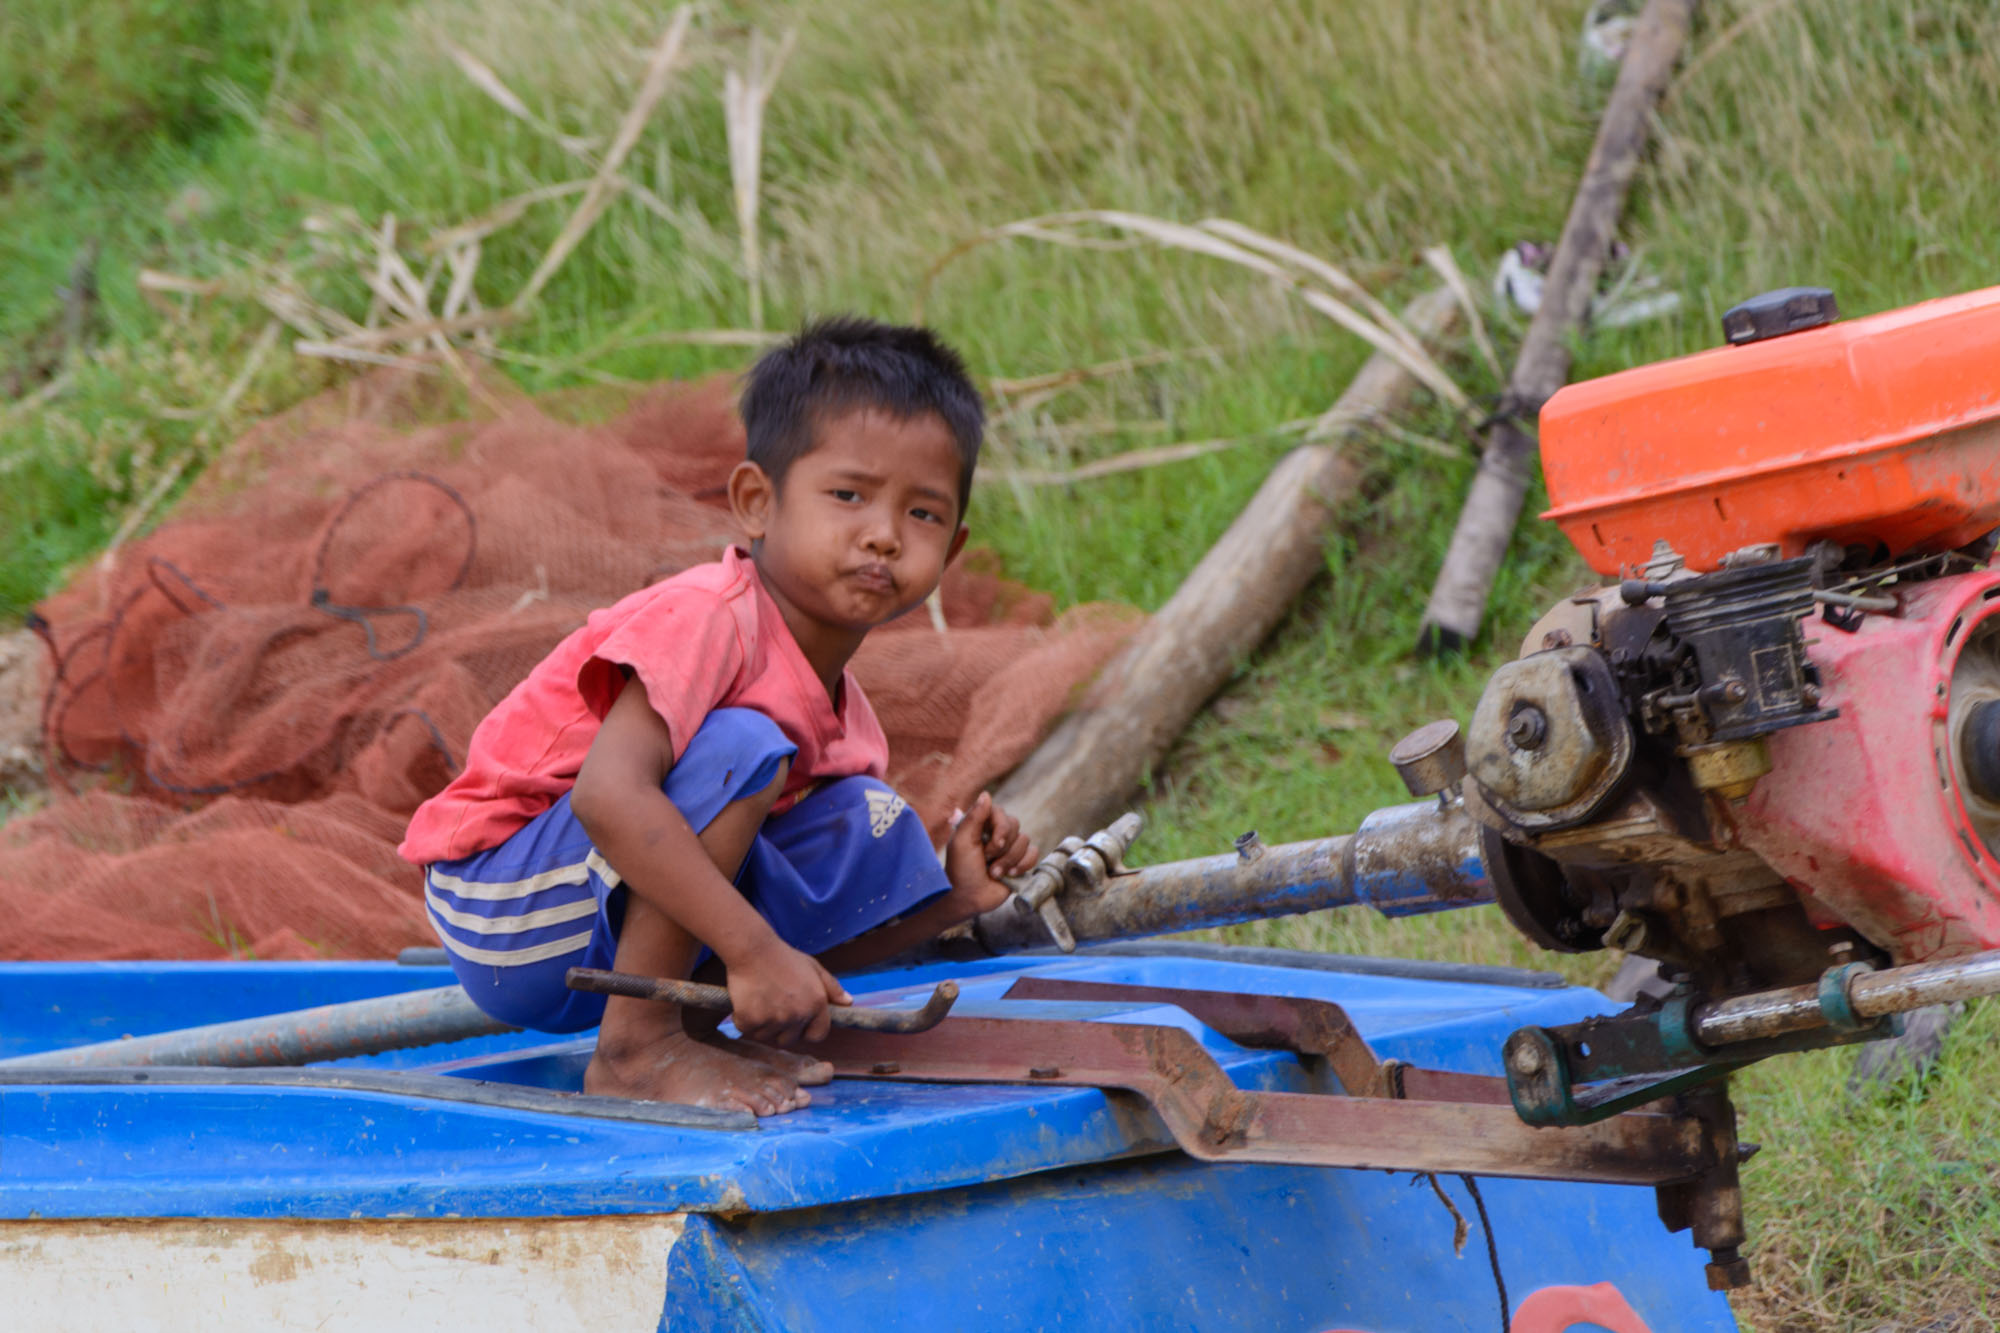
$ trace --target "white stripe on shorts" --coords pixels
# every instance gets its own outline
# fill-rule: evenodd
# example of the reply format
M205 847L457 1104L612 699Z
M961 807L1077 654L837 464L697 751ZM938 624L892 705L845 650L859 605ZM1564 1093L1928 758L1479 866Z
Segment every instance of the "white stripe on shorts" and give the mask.
M593 916L597 910L596 898L591 897L567 904L499 917L487 917L455 909L440 898L426 885L426 902L433 914L455 927L483 935L514 934Z
M442 923L433 918L433 926L445 947L467 961L495 966L527 965L583 950L592 938L592 931L587 931L528 948L515 950L490 950L468 946L453 939L443 930Z
M527 879L510 882L483 883L443 873L431 868L428 881L436 887L463 899L487 901L502 901L527 897L549 888L584 883L593 870L609 888L615 888L622 882L620 877L593 847L583 862L542 872Z

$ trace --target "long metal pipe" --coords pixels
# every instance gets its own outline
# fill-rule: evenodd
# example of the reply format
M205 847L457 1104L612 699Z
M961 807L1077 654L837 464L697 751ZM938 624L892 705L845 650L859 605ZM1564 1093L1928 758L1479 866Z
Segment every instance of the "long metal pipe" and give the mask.
M252 1067L297 1066L320 1061L463 1040L478 1036L518 1031L481 1013L460 986L447 986L110 1041L0 1060L0 1067L108 1067L163 1066Z
M1432 800L1378 810L1367 817L1355 834L1265 848L1252 844L1232 854L1148 866L1114 877L1100 891L1064 893L1058 900L1076 939L1083 942L1131 939L1367 903L1387 915L1401 916L1493 902L1493 892L1481 852L1479 828L1458 805ZM973 935L987 952L998 954L1050 944L1051 936L1040 916L1009 902L977 919Z
M1956 959L1852 974L1846 985L1846 1002L1857 1017L1871 1019L1937 1004L2000 993L2000 949ZM1699 1009L1693 1017L1693 1033L1703 1045L1712 1047L1831 1026L1819 986L1807 984L1714 1002Z

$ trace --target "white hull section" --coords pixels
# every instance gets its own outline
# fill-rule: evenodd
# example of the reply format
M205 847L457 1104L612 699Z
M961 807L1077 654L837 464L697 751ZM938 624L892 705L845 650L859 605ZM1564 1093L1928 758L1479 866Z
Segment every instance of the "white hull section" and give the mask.
M0 1325L17 1329L181 1333L220 1329L307 1330L330 1333L447 1329L465 1333L509 1333L513 1330L589 1329L593 1333L652 1333L662 1321L667 1255L684 1230L683 1214L632 1217L313 1222L245 1220L117 1220L0 1222Z

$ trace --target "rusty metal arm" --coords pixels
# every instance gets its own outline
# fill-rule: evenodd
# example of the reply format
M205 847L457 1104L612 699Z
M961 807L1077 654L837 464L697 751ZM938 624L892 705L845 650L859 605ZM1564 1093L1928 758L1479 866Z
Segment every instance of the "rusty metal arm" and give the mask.
M1246 1048L1287 1051L1323 1060L1348 1096L1511 1105L1505 1078L1427 1069L1397 1061L1380 1062L1339 1005L1327 1001L1259 994L1131 985L1028 976L1017 979L1004 998L1157 1004L1178 1007L1214 1031Z
M1179 1147L1200 1160L1423 1171L1444 1170L1499 1176L1658 1185L1697 1179L1711 1166L1712 1151L1701 1125L1687 1118L1634 1112L1586 1128L1538 1129L1524 1125L1508 1106L1240 1090L1197 1040L1179 1028L1021 1019L957 1018L923 1033L892 1035L851 1029L832 1033L814 1052L834 1064L838 1076L932 1082L1025 1083L1127 1090L1147 1100Z

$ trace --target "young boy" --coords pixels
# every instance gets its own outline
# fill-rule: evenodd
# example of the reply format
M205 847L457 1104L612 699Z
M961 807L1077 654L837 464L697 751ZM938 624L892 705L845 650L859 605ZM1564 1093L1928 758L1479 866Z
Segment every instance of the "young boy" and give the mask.
M942 867L919 818L884 783L887 741L847 664L868 631L922 603L968 537L963 521L984 420L980 401L957 356L926 331L847 317L814 324L758 361L741 398L748 453L729 478L728 500L751 545L628 596L566 638L476 729L462 773L416 812L400 854L426 868L426 907L462 985L485 1012L515 1025L558 1033L601 1025L584 1091L776 1114L808 1104L806 1086L830 1079L828 1064L779 1048L826 1035L829 1005L850 1000L829 970L884 959L1005 900L1001 877L1026 871L1038 852L984 793L952 832ZM574 965L685 979L711 954L724 970L741 1042L667 1004L568 991L563 974Z

